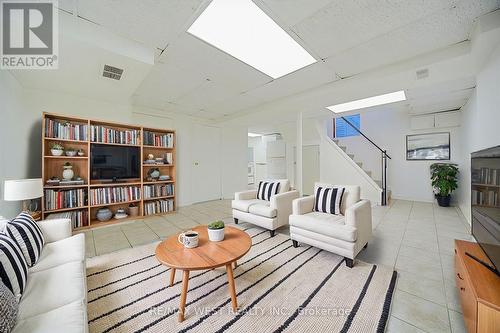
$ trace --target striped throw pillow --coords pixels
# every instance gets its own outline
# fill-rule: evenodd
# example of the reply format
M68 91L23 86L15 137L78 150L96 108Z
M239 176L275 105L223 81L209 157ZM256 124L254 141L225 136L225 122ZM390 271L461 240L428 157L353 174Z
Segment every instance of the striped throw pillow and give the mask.
M259 184L257 194L257 199L262 200L270 201L271 197L277 194L278 194L279 190L280 183L278 182L268 182L261 181Z
M14 219L7 223L5 229L5 233L15 240L21 249L24 256L29 267L32 267L38 260L45 242L43 234L40 228L30 215L27 213L23 212Z
M342 199L345 189L344 187L318 187L315 194L315 198L314 211L338 215L341 214L340 207L341 207Z
M26 285L27 279L28 266L20 248L15 241L6 234L0 233L0 278L5 286L19 299L24 291Z

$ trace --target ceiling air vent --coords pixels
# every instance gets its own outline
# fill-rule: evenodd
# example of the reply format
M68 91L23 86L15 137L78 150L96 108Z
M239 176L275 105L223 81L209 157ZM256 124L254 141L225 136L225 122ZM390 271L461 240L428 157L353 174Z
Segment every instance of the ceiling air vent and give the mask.
M123 69L122 69L108 65L104 65L103 76L111 79L120 80L123 72Z
M426 67L425 69L421 69L416 71L416 78L419 79L423 79L428 77L429 75L429 71Z

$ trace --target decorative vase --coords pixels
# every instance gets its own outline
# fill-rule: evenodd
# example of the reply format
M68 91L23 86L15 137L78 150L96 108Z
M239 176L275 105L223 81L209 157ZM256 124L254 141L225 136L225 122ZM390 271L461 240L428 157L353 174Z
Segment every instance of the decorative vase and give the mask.
M218 242L224 240L224 228L220 228L222 229L208 229L208 232L209 240L214 242Z
M439 206L444 207L450 207L451 195L444 196L436 195L437 201Z
M139 214L139 207L137 206L135 207L129 207L129 214L131 217L138 216Z
M97 219L102 222L110 220L113 215L113 214L109 208L101 208L99 209L98 210L96 216Z
M68 180L68 181L73 179L74 173L72 169L72 166L64 166L63 175L63 179Z
M85 155L84 151L79 151L77 152L78 156L83 157Z
M65 152L66 156L71 157L72 157L76 156L77 152L73 150L70 150Z
M61 149L51 149L50 151L53 156L62 156L64 151Z

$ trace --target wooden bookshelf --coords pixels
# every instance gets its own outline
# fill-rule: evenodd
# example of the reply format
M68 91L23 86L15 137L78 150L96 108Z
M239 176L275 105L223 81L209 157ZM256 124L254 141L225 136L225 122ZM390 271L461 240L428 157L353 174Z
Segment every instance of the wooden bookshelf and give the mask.
M50 113L43 113L42 122L42 175L44 183L44 196L42 200L42 212L43 218L47 218L49 214L82 211L86 211L86 217L78 228L74 226L74 230L81 230L145 217L146 205L159 200L172 200L171 206L172 210L149 215L164 215L176 211L176 136L174 130L150 128L134 125L130 125ZM140 147L140 160L137 166L140 171L140 179L130 179L115 183L93 180L91 176L91 155L94 144L134 147ZM139 187L139 199L103 204L90 204L89 196L92 190L120 188L126 186ZM70 208L49 209L46 205L45 190L59 191L80 190L84 190L83 206ZM104 222L98 221L96 217L97 212L101 207L108 207L114 214L118 208L128 208L131 203L136 203L139 207L139 215L121 219L112 219ZM69 185L47 185L46 181L53 177L62 178L63 167L68 161L71 165L75 176L81 177L84 181L84 185L79 184ZM165 196L144 199L144 186L155 185L168 185L173 186L173 194ZM52 156L50 147L55 143L60 143L65 149L70 148L84 150L84 156ZM170 176L170 180L154 180L148 179L148 172L150 168L159 168L160 174ZM169 158L169 164L148 164L144 163L150 153L156 157Z

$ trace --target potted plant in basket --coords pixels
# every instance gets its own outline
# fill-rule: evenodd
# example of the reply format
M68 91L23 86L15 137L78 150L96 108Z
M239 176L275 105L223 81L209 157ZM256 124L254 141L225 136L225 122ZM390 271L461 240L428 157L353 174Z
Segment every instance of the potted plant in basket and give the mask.
M62 155L64 151L64 147L59 143L53 143L51 146L50 151L53 156L60 156Z
M209 240L212 241L216 242L221 241L224 239L224 222L219 220L211 223L207 225L208 231Z
M458 188L458 184L457 177L459 172L458 168L456 164L446 163L435 163L430 166L431 173L431 177L432 185L434 189L435 196L438 202L439 206L444 207L450 206L451 192Z

